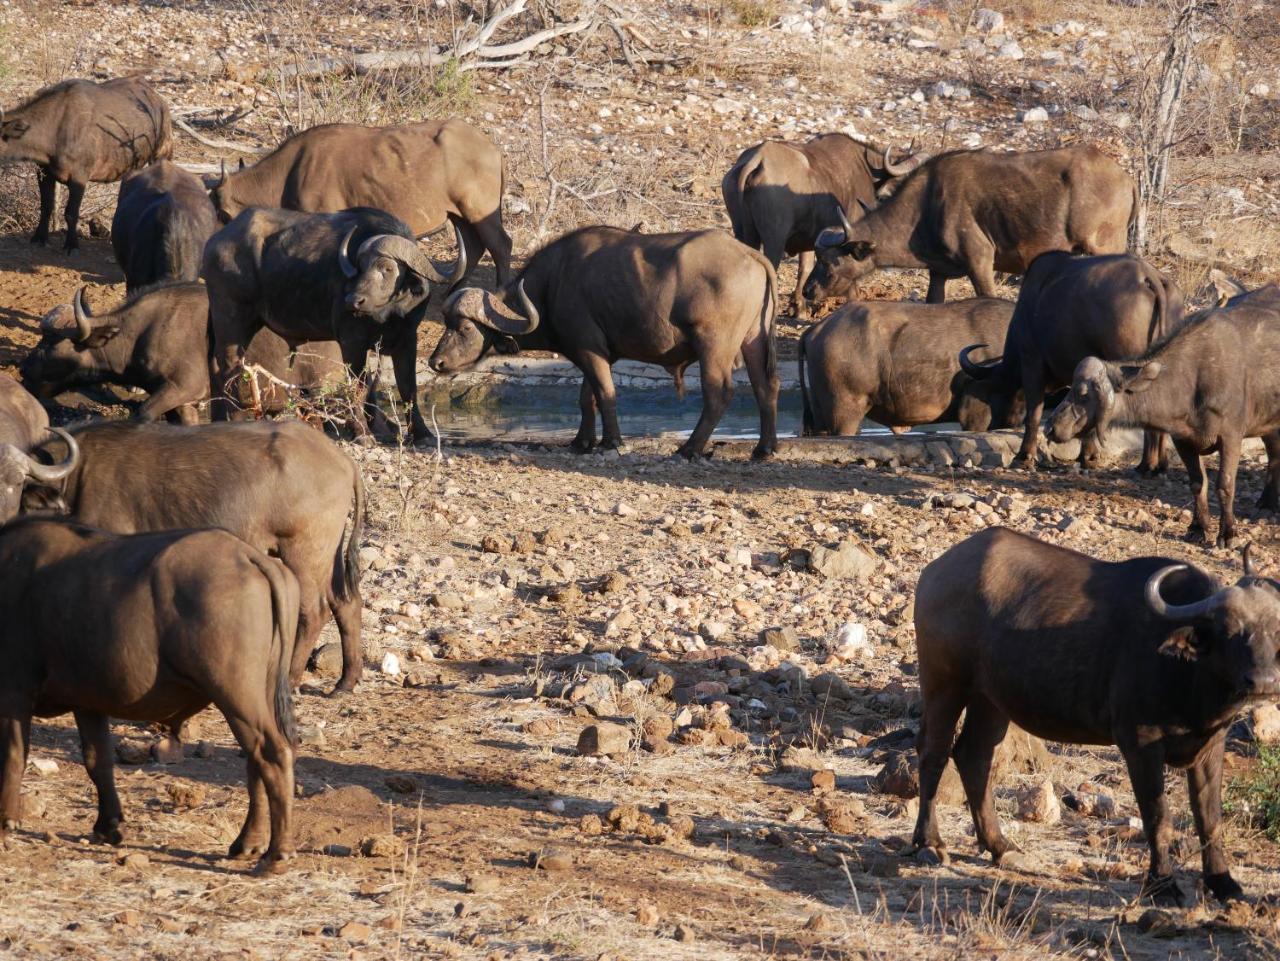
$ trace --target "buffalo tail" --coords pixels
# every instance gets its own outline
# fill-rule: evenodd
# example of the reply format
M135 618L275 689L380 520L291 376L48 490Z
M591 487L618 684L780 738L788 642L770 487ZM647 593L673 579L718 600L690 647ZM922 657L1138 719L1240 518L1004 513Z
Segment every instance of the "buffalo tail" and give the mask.
M353 490L354 504L352 525L349 535L346 539L345 555L343 559L341 584L335 585L337 594L344 600L352 600L359 585L359 549L363 534L365 519L365 493L360 467L353 462L354 476ZM339 568L335 563L335 571Z
M807 340L812 328L808 328L802 334L799 342L798 355L798 375L801 392L802 404L802 436L813 436L815 432L813 414L805 374Z
M290 681L290 668L292 652L296 636L299 605L297 590L289 591L291 576L281 562L269 558L257 557L253 560L267 581L271 592L273 616L273 647L278 654L274 662L274 670L269 670L267 695L272 701L275 720L280 732L291 746L297 746L298 738Z

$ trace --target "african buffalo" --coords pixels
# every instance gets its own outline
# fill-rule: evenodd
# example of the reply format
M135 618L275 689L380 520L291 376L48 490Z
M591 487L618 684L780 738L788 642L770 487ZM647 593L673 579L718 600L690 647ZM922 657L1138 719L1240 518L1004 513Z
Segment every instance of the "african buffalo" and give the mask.
M93 422L70 431L81 451L77 465L54 489L62 504L79 521L119 533L202 527L222 527L256 548L280 558L298 580L301 602L289 676L296 684L323 625L326 604L337 621L343 652L343 671L334 693L351 691L360 679L362 662L358 552L364 524L364 489L359 467L321 432L296 421L217 424L186 427L118 422ZM349 537L344 540L348 511L354 511Z
M913 844L945 856L935 816L935 793L949 756L954 757L974 821L979 846L999 861L1012 847L1000 830L992 799L992 760L1011 722L1035 735L1070 744L1116 745L1124 757L1152 855L1144 891L1159 899L1187 905L1195 897L1176 882L1169 848L1172 830L1164 793L1165 765L1186 769L1190 802L1201 845L1205 887L1220 901L1245 897L1230 873L1223 847L1221 805L1224 740L1233 718L1248 701L1280 697L1277 645L1280 640L1280 595L1276 582L1250 574L1225 589L1209 574L1167 557L1145 557L1109 564L1001 527L977 533L929 564L919 577L914 608L923 712L919 739L921 800ZM954 732L962 711L966 717L958 740Z
M824 229L841 225L839 210L859 212L875 204L881 188L908 174L927 159L926 154L914 154L896 162L890 160L890 148L883 149L841 133L829 133L798 143L769 140L743 151L721 182L722 193L735 238L755 249L761 249L776 270L784 256L799 254L798 280L792 297L793 313L803 319L810 314L801 293L814 262L814 241Z
M112 247L117 261L125 275L127 293L168 280L193 281L198 278L205 244L217 229L215 211L199 179L169 161L158 161L127 177L121 184L111 230Z
M595 410L601 410L605 449L622 446L611 365L622 358L658 364L671 372L681 393L686 366L699 362L703 397L702 417L679 453L689 459L700 454L733 395L732 372L739 355L746 364L760 413L761 432L753 457L769 457L776 448L776 411L778 391L774 337L776 278L767 258L718 230L645 235L602 225L574 230L535 252L515 280L495 294L469 287L454 293L444 304L445 331L428 364L437 373L453 373L473 365L495 347L558 351L584 372L580 396L582 420L572 448L585 453L595 445Z
M900 433L919 424L956 420L964 410L961 426L966 430L987 430L1011 425L1016 417L1016 397L1001 398L997 408L986 406L987 385L972 380L959 369L958 349L977 340L995 344L1003 343L1014 303L995 298L978 298L946 304L877 301L851 302L802 333L799 349L799 376L802 392L805 434L856 435L865 416ZM962 397L972 401L962 409Z
M24 486L30 480L42 483L56 483L66 477L74 467L78 454L73 441L65 459L59 465L47 465L27 454L32 447L45 440L50 430L48 416L39 402L8 374L0 373L0 524L17 515L20 509ZM55 433L67 438L65 432L53 428Z
M1090 145L1054 150L1001 154L983 150L950 152L929 160L900 184L893 196L852 224L842 213L843 225L823 232L816 241L817 263L803 290L809 300L845 295L858 278L880 267L923 268L929 270L928 302L943 302L947 278L969 276L979 296L995 296L995 270L1021 275L1042 252L1060 250L1089 254L1120 253L1126 249L1128 228L1136 208L1136 187L1126 172L1115 162Z
M1280 508L1280 307L1268 307L1266 301L1246 298L1235 306L1206 311L1135 359L1117 361L1088 356L1077 365L1070 392L1050 417L1050 436L1060 442L1094 429L1102 436L1111 425L1129 425L1167 432L1186 467L1195 504L1189 538L1207 540L1209 527L1207 480L1201 459L1204 454L1219 452L1217 487L1221 509L1220 546L1231 546L1237 533L1233 508L1236 476L1244 438L1262 437L1268 456L1268 478L1258 507L1274 510Z
M1036 258L1024 277L1001 358L978 364L962 352L961 365L971 377L991 383L993 394L1009 396L1020 390L1027 401L1023 440L1015 463L1035 467L1045 395L1069 386L1077 364L1088 355L1116 359L1138 355L1183 324L1184 300L1179 286L1139 256L1128 254L1086 257L1051 251ZM1167 468L1165 436L1158 432L1147 432L1139 471L1150 474ZM1081 463L1093 467L1099 456L1096 438L1090 433L1082 444Z
M134 418L147 423L163 416L189 425L199 422L197 405L210 397L210 359L208 293L203 283L168 282L136 291L120 307L99 316L92 316L83 303L83 289L76 291L70 311L60 308L47 315L42 338L20 365L24 385L40 397L51 398L78 385L106 383L138 388L151 394L136 410ZM331 342L302 343L294 354L277 334L263 327L251 340L245 357L246 373L262 367L270 377L236 378L232 398L239 406L274 413L285 410L293 394L279 384L294 384L298 389L321 388L343 382L344 372L340 350ZM75 322L69 325L59 318L69 311Z
M0 677L0 837L20 825L21 781L27 759L31 719L73 713L81 738L83 761L99 797L94 835L112 844L121 844L124 816L114 784L110 718L158 723L176 728L212 703L220 710L248 759L249 810L243 828L229 850L230 857L261 856L260 868L278 873L293 853L291 826L295 729L289 685L290 644L298 607L298 586L286 566L222 530L170 531L122 537L73 522L25 517L0 529L0 617L5 625L0 653L6 666Z
M233 414L227 401L230 383L242 367L244 350L258 331L266 326L289 343L336 341L357 385L352 424L360 439L368 437L366 364L369 351L376 347L391 356L399 395L410 415L413 441L427 440L432 436L420 412L416 392L417 329L426 311L431 283L446 285L466 272L466 249L459 233L459 259L450 274L443 274L417 245L405 223L382 211L357 207L336 213L311 214L282 210L250 209L240 214L207 243L202 272L208 286L213 347L213 418L222 420Z
M114 181L154 161L171 156L172 134L168 107L151 86L137 76L98 82L72 78L43 89L15 109L0 112L0 161L33 161L38 167L41 215L32 243L48 243L57 183L68 186L66 210L66 250L77 249L79 211L87 183Z
M493 257L499 285L509 280L512 243L502 224L502 198L506 182L501 150L475 128L457 119L380 127L349 124L318 125L294 135L254 165L223 177L210 192L219 216L225 224L249 207L273 207L316 213L331 213L362 206L386 211L405 223L415 236L423 236L451 220L465 247L466 263L474 268L485 250ZM466 279L466 272L452 279L456 288Z

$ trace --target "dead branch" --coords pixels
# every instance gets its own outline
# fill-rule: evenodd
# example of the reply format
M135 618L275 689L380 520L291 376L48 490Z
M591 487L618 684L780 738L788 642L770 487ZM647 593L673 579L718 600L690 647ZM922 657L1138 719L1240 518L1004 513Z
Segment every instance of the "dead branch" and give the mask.
M245 154L259 155L269 152L269 148L240 144L229 141L205 137L180 118L172 117L172 124L200 143L213 149L230 151Z

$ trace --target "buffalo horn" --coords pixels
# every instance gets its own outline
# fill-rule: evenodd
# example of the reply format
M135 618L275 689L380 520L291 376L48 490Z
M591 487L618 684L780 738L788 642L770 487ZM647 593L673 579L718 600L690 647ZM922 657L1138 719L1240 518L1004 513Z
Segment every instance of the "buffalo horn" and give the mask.
M853 228L842 205L837 205L837 209L841 226L844 232L845 236L844 240L847 241L852 238L853 232Z
M75 469L79 456L79 448L73 436L60 428L51 428L51 432L62 438L68 447L68 456L61 464L51 465L44 465L27 455L26 475L44 483L52 483L63 480Z
M984 343L967 346L959 353L959 363L962 370L971 377L977 380L989 378L1002 360L998 358L982 363L974 362L969 356L971 352L989 346Z
M455 311L473 322L490 328L508 336L519 336L529 334L539 326L540 316L524 289L524 282L522 278L516 285L516 294L522 307L518 311L507 304L504 297L478 288L463 288L452 295L446 302L443 308L446 314Z
M225 158L222 158L220 162L220 176L218 181L215 185L215 188L223 186L226 183L227 177Z
M1256 576L1256 570L1252 557L1253 544L1250 542L1243 547L1242 554L1242 565L1244 575L1251 577Z
M93 331L89 316L83 304L83 296L84 288L80 287L75 293L72 306L77 330L76 343L83 343L90 337Z
M385 255L404 263L411 270L435 284L447 284L462 276L467 267L466 250L459 228L454 224L455 240L459 252L457 260L448 274L443 273L415 242L399 235L387 234L377 235L368 239L361 245L357 254L357 261L362 260L367 251Z
M921 154L911 154L904 160L894 164L890 159L892 147L886 147L883 156L883 168L890 176L897 177L905 176L920 166L928 156Z
M352 262L349 255L349 243L357 228L353 225L343 238L338 251L338 255L340 266L345 277L351 279L358 275L358 269Z
M1165 578L1173 573L1188 569L1186 564L1173 564L1162 568L1154 573L1147 581L1145 591L1146 602L1153 613L1167 620L1182 621L1203 617L1213 612L1224 603L1226 592L1219 590L1209 597L1193 603L1181 605L1172 605L1166 602L1161 594L1161 585Z

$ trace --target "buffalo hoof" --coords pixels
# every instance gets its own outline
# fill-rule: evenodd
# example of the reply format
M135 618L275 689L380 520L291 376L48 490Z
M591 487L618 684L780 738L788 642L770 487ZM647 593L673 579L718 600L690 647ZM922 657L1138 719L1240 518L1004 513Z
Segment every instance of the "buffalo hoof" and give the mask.
M752 461L762 461L770 459L776 454L776 447L771 445L765 446L758 445L753 451L751 457Z
M1216 547L1231 550L1235 548L1241 544L1241 538L1233 532L1230 536L1220 533L1216 541Z
M1031 473L1035 473L1037 469L1034 459L1026 455L1020 453L1011 460L1010 466L1015 469L1024 469Z
M253 858L265 858L268 850L268 844L265 839L253 841L248 841L241 837L232 843L228 851L228 858L235 860L245 860Z
M1274 512L1280 509L1280 497L1273 492L1264 492L1257 502L1255 507L1259 510Z
M325 696L332 699L341 698L353 693L356 686L355 681L348 684L340 682L331 690Z
M293 852L287 853L265 854L254 867L253 871L254 875L282 875L288 870L288 861L294 857Z
M0 838L12 831L16 831L19 827L21 823L16 819L8 818L0 822Z
M576 439L569 444L569 449L575 453L580 454L588 454L595 448L595 440L593 439L588 442Z
M1205 544L1209 542L1209 537L1207 531L1203 528L1197 525L1193 524L1182 537L1186 542L1194 544Z
M1220 902L1242 901L1246 902L1250 901L1242 888L1228 872L1214 875L1205 875L1204 882L1206 889Z
M47 245L49 237L47 231L38 231L30 237L30 243L34 245Z
M118 824L111 824L107 825L95 825L93 835L95 839L113 846L118 846L123 843L124 838L123 833Z
M1148 898L1157 904L1183 908L1193 907L1199 901L1196 893L1189 884L1173 875L1161 876L1147 875L1141 894L1142 898Z
M366 448L372 448L376 446L378 442L372 434L365 433L357 435L353 438L353 443Z

